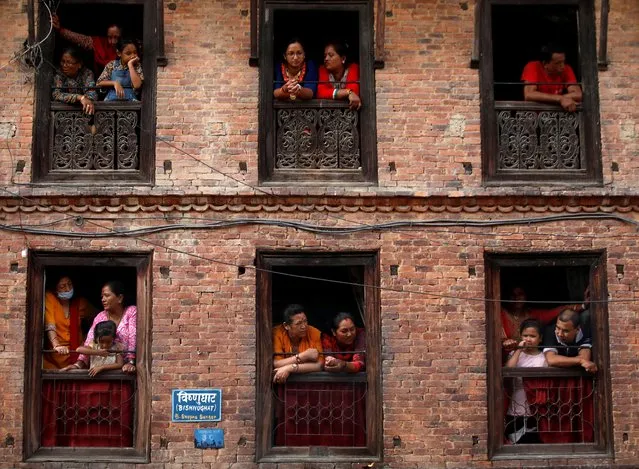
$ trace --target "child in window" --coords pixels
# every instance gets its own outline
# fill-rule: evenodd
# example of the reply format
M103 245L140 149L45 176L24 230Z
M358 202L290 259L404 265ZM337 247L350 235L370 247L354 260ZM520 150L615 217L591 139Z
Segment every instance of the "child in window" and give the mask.
M512 444L533 443L539 443L536 420L532 415L522 377L513 378L513 383L510 401L507 411L505 432L508 439ZM548 367L547 362L540 346L542 341L542 326L540 322L534 319L526 319L521 323L519 348L513 351L507 361L504 367Z
M99 322L94 329L94 343L89 346L81 346L77 348L77 352L90 356L90 366L88 374L93 377L104 371L121 369L123 365L122 349L122 345L115 341L117 326L112 320ZM84 362L78 360L75 364L65 367L63 371L74 369L80 369L85 367Z
M144 78L137 46L134 40L120 39L116 47L118 59L108 63L97 81L97 87L110 88L104 101L113 101L117 100L132 101L138 101L139 92L143 84Z

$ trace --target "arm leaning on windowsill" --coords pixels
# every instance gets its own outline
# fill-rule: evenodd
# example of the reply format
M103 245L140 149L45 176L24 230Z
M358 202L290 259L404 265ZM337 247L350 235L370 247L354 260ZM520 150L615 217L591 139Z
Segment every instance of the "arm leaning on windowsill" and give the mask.
M569 85L567 88L568 94L558 95L538 91L537 85L524 85L524 97L525 101L529 101L549 103L559 104L565 110L569 112L574 112L576 109L576 105L582 101L582 93L581 88L577 85Z
M591 361L591 350L588 348L582 348L576 357L568 357L562 356L553 351L548 351L544 353L549 366L556 367L570 367L581 366L588 372L593 374L597 372L597 367L595 363Z
M310 348L298 354L281 359L274 360L274 368L277 369L289 365L298 364L313 363L319 361L319 354L318 350L314 348Z
M291 364L280 367L274 370L274 374L273 383L284 383L292 373L299 374L317 372L322 371L322 362L314 362L316 363Z

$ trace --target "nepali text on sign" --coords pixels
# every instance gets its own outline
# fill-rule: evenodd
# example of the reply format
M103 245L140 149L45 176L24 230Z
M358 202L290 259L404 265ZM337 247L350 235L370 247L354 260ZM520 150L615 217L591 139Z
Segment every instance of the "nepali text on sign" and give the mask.
M221 389L174 389L172 392L172 422L196 422L217 421L221 421L221 416L222 396Z

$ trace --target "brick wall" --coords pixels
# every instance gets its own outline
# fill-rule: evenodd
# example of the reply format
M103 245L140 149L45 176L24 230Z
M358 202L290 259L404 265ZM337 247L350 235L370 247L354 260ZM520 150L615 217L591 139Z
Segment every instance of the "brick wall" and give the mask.
M351 189L344 187L327 190L339 194L405 194L472 195L570 192L623 194L633 191L638 169L636 165L638 112L636 75L638 68L635 25L639 16L637 3L630 0L618 1L610 11L608 44L610 68L599 74L602 130L604 184L602 188L579 189L574 187L486 188L481 186L481 175L478 71L469 68L473 31L474 4L453 0L386 2L386 67L376 72L379 187ZM247 66L249 51L249 2L193 2L175 2L175 9L169 9L165 2L165 41L169 66L158 69L157 135L206 163L250 185L257 185L257 139L258 69ZM225 177L159 141L156 152L156 186L92 188L104 194L153 194L190 193L201 194L255 193L254 189ZM0 72L0 83L8 92L0 96L0 133L11 136L1 152L2 165L15 167L18 159L27 162L23 172L13 175L16 182L25 183L30 181L30 153L33 95L32 75L10 67ZM16 27L3 30L3 64L19 48L26 35L26 15L22 12L23 2L3 2L0 12ZM276 192L317 193L303 187L294 189L270 189ZM54 190L23 187L29 193L48 193ZM164 172L164 160L172 161L172 171ZM473 174L466 174L463 165L472 163ZM65 187L60 193L87 192ZM240 171L239 162L247 163L247 172ZM6 171L4 177L9 184L13 173ZM388 172L389 162L394 162L397 170ZM614 162L619 170L610 170Z
M173 10L165 1L165 39L169 65L157 71L157 134L198 159L248 184L232 181L159 141L156 147L156 186L30 186L33 97L33 74L13 66L0 69L0 183L9 190L40 201L42 207L15 212L16 198L0 194L0 224L29 225L58 221L69 214L106 217L101 223L121 229L163 225L165 219L258 217L337 225L369 224L402 220L464 219L483 220L591 212L617 214L637 220L636 180L638 176L638 40L639 4L633 0L612 1L609 31L609 70L599 74L601 109L604 187L584 189L570 187L490 188L481 186L478 72L468 68L473 32L473 4L451 0L386 2L386 67L376 72L379 187L298 187L267 189L290 198L266 197L250 187L257 185L258 69L249 67L249 2L177 1ZM241 276L234 267L213 264L127 238L75 239L4 232L0 253L0 374L3 380L0 416L0 467L95 467L99 464L22 464L27 262L21 251L153 250L151 466L165 469L203 467L242 469L255 466L255 274L250 268ZM488 462L487 454L486 363L485 304L385 291L381 293L385 464L391 468L480 467L637 466L638 437L635 382L639 344L634 303L613 303L609 308L610 343L615 459L563 459ZM619 221L585 220L518 227L374 232L340 237L314 235L290 229L251 226L223 230L171 231L145 238L194 254L250 266L258 247L335 251L379 249L383 287L453 293L461 297L484 297L484 250L514 252L606 249L608 288L612 298L634 298L638 274L631 261L639 255L639 239L633 226ZM223 420L218 426L227 433L224 450L194 450L191 424L170 424L170 388L198 386L221 387L224 394ZM28 30L24 0L0 1L1 37L0 68L19 50ZM66 219L50 229L93 232L100 229L89 224L80 227ZM625 265L624 277L617 279L616 264ZM399 276L389 276L390 265L399 265ZM22 172L14 173L19 159L27 164ZM472 163L473 174L465 174L463 162ZM170 173L163 170L165 159L173 162ZM239 162L247 162L247 172L239 171ZM287 469L301 468L302 464L286 464ZM394 162L397 170L389 173L388 163Z

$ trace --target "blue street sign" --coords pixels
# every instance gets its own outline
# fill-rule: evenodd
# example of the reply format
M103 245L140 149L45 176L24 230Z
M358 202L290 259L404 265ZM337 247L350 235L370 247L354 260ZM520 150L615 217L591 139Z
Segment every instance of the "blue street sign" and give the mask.
M222 393L221 389L174 389L172 392L171 404L172 414L171 418L172 422L202 422L221 421Z

